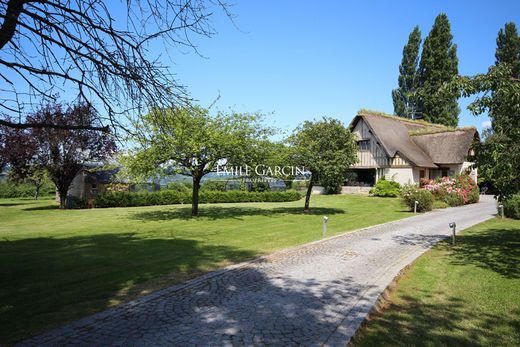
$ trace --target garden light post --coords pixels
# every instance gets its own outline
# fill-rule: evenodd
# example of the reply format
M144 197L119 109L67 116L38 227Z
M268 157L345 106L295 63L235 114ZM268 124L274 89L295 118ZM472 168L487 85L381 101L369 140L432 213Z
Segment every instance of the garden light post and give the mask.
M501 217L503 220L504 216L504 207L501 203L499 206L498 204L498 207L500 210Z
M451 222L449 225L450 228L452 228L452 245L455 245L455 240L456 228L456 224L455 222Z
M416 201L414 203L414 213L417 213L417 207L419 203L420 202Z
M328 218L329 217L325 216L323 218L323 225L322 238L325 238L327 233L327 226Z

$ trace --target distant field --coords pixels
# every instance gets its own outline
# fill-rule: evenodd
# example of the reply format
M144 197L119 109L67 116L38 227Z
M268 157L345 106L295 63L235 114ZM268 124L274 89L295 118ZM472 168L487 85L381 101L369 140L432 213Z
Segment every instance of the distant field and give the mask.
M226 265L248 259L284 248L309 242L321 238L323 215L330 217L328 236L409 216L397 199L342 195L344 196L313 196L311 201L312 213L302 214L303 201L287 203L252 203L201 205L201 218L190 219L190 206L180 205L81 210L58 210L53 200L34 201L18 199L0 200L0 277L2 281L0 288L0 344L14 341L34 333L101 310L136 296Z

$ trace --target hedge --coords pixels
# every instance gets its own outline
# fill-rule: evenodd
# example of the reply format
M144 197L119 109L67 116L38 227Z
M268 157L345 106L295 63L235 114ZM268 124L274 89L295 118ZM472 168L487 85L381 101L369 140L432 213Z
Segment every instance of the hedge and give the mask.
M191 204L191 192L182 192L170 190L164 190L155 192L118 192L99 194L94 201L94 207L102 208L111 207L125 207L178 204ZM230 191L224 192L218 191L201 191L199 194L199 203L226 203L249 202L279 202L296 201L301 199L301 194L295 191L275 192L262 192Z
M517 219L520 219L520 194L515 194L510 197L502 202L502 203L504 207L504 213L506 217Z

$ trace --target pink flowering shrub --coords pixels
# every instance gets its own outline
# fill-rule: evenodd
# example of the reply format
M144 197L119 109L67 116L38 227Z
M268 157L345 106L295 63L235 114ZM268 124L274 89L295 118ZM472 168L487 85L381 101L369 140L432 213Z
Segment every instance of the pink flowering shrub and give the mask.
M475 203L479 201L479 190L477 184L473 181L469 175L462 174L464 175L458 175L454 177L444 177L433 180L423 179L421 181L421 187L426 190L431 192L436 200L442 201L451 206L458 206L466 204Z

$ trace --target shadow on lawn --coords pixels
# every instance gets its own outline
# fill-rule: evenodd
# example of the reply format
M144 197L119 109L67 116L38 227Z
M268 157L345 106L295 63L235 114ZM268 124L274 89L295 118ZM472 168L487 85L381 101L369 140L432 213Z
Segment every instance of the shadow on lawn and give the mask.
M517 309L511 316L492 314L480 311L476 313L468 308L473 306L460 298L448 297L442 299L443 293L433 293L429 291L419 290L412 295L401 296L399 302L390 304L382 313L377 313L368 324L353 341L353 346L375 346L379 345L396 346L418 346L422 345L443 346L466 346L507 345L515 341L513 336L508 336L505 332L514 333L519 323Z
M185 239L143 239L129 233L60 238L40 238L6 241L0 241L0 276L2 283L0 290L0 344L16 339L71 319L77 318L108 307L113 300L124 300L130 291L130 296L135 296L140 292L170 284L228 263L252 258L257 255L253 252L226 246L216 246L206 245L198 241ZM169 283L161 283L156 280L165 274ZM142 283L153 279L151 289Z
M280 214L315 215L328 215L343 214L347 212L343 209L331 208L313 208L308 212L304 212L302 207L282 207L266 209L267 208L243 207L238 207L234 206L226 207L206 205L200 205L199 210L199 218L209 219L213 220L220 219L240 219L244 216L274 216ZM132 215L133 219L148 221L161 221L175 219L191 219L191 207L181 207L172 209L156 211L139 212Z
M507 278L520 278L520 229L491 229L477 234L469 233L457 236L457 245L453 248L444 243L443 247L450 247L452 251L451 256L453 264L470 264L489 269L498 273Z

